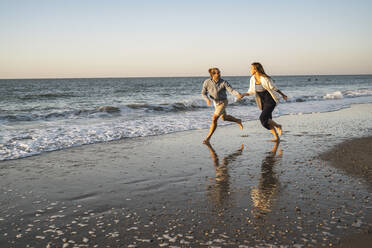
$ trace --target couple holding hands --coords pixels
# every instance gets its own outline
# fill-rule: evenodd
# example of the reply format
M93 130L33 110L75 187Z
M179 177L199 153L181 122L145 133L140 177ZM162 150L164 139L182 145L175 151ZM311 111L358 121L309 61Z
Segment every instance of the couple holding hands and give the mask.
M202 91L202 95L210 107L212 98L216 112L213 113L212 122L207 136L202 143L209 143L210 139L215 131L219 117L224 121L236 122L242 130L243 128L242 121L226 113L226 108L228 103L227 99L226 90L239 99L243 98L244 96L255 95L257 105L262 111L259 119L260 119L262 126L271 131L275 141L280 141L279 137L282 133L282 126L274 121L272 119L272 113L279 100L275 93L276 92L282 96L284 100L287 100L287 96L278 89L277 89L272 80L265 72L262 65L257 62L251 64L250 73L251 71L250 85L249 90L245 93L242 94L232 88L229 83L221 78L220 70L217 68L212 68L208 70L211 78L204 81Z

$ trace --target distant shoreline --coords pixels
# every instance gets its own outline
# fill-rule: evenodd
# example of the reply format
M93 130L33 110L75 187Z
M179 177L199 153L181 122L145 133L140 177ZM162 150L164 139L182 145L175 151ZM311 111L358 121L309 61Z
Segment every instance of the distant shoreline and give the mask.
M0 78L0 80L54 80L75 79L126 79L135 78L133 79L150 78L201 78L208 77L208 75L203 75L199 76L127 76L121 77L117 76L109 77L51 77L29 78ZM273 77L314 77L335 76L372 76L372 74L365 74L318 74L304 75L300 74L286 75L270 75ZM251 75L225 75L222 77L234 77L238 78L243 77L248 77Z

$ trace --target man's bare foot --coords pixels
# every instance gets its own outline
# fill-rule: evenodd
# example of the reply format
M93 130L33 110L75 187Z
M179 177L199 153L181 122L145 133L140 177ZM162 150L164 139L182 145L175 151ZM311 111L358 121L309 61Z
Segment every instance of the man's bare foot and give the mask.
M202 143L205 144L210 144L210 143L209 139L205 139L205 141L204 139Z
M278 131L278 135L281 136L282 134L282 125L278 125L277 129Z
M243 130L242 120L241 122L240 118L237 123L240 127L241 130Z

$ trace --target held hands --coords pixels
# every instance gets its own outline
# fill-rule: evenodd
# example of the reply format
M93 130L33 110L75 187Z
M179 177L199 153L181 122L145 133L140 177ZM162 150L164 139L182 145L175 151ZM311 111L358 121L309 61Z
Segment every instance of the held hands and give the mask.
M209 99L207 100L206 101L207 105L210 106L211 106L211 100Z
M244 94L238 93L237 98L237 100L241 100L244 96Z

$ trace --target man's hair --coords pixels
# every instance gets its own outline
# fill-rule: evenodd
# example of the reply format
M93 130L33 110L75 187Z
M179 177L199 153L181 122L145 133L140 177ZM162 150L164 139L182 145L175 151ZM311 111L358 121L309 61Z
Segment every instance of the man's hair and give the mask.
M212 71L216 70L220 71L219 68L215 67L211 68L208 70L208 71L210 75L211 77L212 75Z

